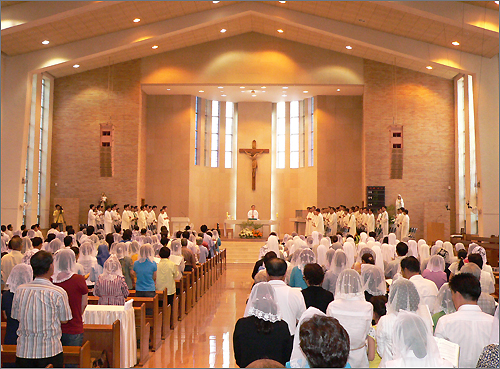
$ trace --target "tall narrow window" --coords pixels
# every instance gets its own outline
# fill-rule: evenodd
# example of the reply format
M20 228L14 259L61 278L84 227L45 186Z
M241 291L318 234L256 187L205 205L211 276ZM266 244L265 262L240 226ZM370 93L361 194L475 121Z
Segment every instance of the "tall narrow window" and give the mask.
M219 162L218 158L219 156L219 135L220 113L219 114L220 103L217 101L212 101L212 116L211 123L212 121L211 130L211 167L219 167Z
M311 101L310 106L310 118L309 137L309 166L314 166L314 97L312 97L310 101Z
M46 103L48 99L46 99L46 80L42 77L41 84L41 95L40 118L40 132L39 145L38 152L39 150L38 177L37 205L37 223L40 223L41 203L42 177L42 163L43 149L45 122L46 110Z
M304 168L305 164L305 160L306 140L306 133L305 135L306 127L305 104L306 100L303 100L300 105L301 109L300 110L300 162L299 166Z
M234 118L234 104L231 102L226 102L226 121L225 144L225 168L232 168L233 160L233 140Z
M101 124L100 128L101 132L100 137L101 137L100 156L100 177L112 177L113 173L113 126L110 124Z
M194 156L194 165L199 165L199 123L200 115L201 99L200 97L196 97L195 104L195 139L194 143L195 149Z
M465 109L464 101L465 97L464 84L464 78L462 77L456 82L457 96L457 118L458 124L457 128L458 134L458 218L459 226L465 228L466 213L465 209L466 203L466 194L465 185L466 181L465 174L465 159L466 155L465 150L465 120L464 107Z
M280 168L285 168L285 150L286 134L285 111L285 102L278 102L277 105L277 123L276 132L277 136L276 155L276 167L282 169Z
M204 166L209 166L209 138L210 126L209 113L211 110L210 101L206 99L205 110L205 119L204 140Z
M477 191L477 179L476 156L475 119L474 114L473 76L468 74L468 102L469 124L469 155L470 177L470 188L469 205L472 209L471 214L471 234L478 234L478 228Z
M291 101L290 104L290 168L299 168L300 160L299 156L300 150L300 116L299 101Z

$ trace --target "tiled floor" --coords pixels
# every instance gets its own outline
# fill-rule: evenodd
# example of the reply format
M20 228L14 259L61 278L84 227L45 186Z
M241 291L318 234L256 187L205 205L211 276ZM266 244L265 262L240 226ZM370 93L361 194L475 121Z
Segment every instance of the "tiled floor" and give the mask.
M202 367L209 368L232 368L237 367L234 360L232 344L232 335L236 321L243 316L245 305L251 289L252 283L251 275L253 264L238 264L228 263L226 271L201 299L183 321L179 322L178 326L163 343L159 350L153 354L143 367L148 368L158 367L197 368Z

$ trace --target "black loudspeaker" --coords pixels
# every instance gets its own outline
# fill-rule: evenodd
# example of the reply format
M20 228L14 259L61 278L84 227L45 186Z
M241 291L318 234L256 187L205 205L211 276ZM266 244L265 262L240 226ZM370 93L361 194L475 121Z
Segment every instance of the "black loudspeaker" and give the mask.
M383 206L385 206L385 186L367 186L366 191L367 207L375 211Z

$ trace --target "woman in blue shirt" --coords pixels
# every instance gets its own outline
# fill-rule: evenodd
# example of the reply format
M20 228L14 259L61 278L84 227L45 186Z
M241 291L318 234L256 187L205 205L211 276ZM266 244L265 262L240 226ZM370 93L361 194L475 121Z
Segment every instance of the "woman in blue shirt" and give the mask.
M301 289L305 289L308 287L303 277L303 270L305 265L309 264L316 263L316 258L313 251L310 249L306 248L300 251L299 260L299 264L293 268L290 277L289 287L300 287ZM297 252L299 251L294 251Z
M139 259L134 263L133 268L137 279L136 282L136 297L154 297L156 294L155 283L156 277L157 265L153 258L154 258L154 252L153 247L149 244L145 244L140 247L139 254Z

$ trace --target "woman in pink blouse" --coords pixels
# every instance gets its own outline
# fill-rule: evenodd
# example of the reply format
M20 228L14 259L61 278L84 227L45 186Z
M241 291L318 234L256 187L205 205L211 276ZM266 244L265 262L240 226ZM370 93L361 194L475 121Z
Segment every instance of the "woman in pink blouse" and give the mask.
M95 285L94 295L100 297L98 304L101 305L125 305L125 298L129 296L129 292L124 276L123 278L121 264L114 254L108 258L104 264L104 271L99 277Z

